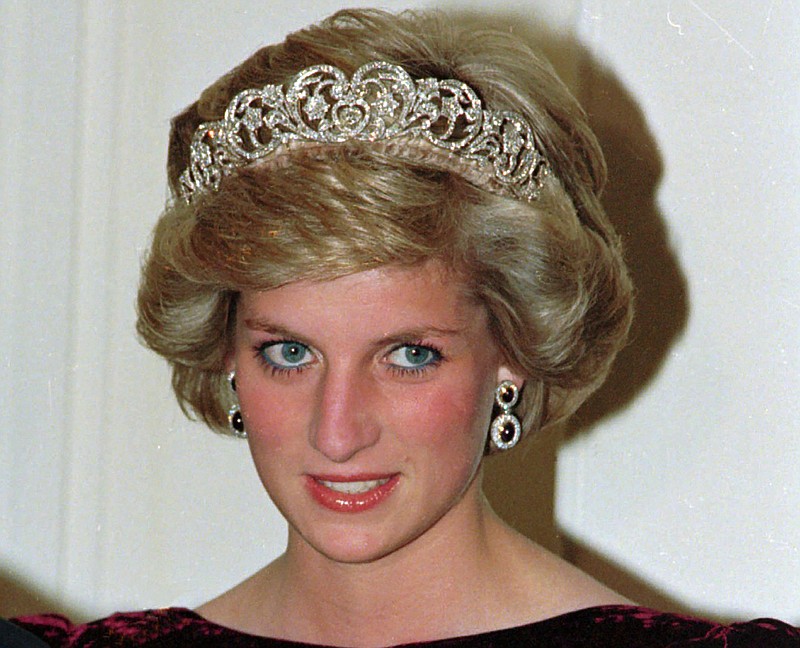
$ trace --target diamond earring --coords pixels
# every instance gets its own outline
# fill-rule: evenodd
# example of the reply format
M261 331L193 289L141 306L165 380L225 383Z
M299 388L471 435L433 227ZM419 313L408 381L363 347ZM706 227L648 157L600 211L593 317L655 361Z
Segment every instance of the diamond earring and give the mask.
M492 422L490 436L492 444L496 450L504 451L513 448L521 438L522 431L520 421L511 411L518 401L519 397L519 389L516 384L506 379L498 385L495 391L495 402L502 411Z
M236 394L235 371L231 371L227 377L231 390L233 403L228 411L228 417L229 427L233 435L240 438L247 438L247 433L244 427L243 419Z

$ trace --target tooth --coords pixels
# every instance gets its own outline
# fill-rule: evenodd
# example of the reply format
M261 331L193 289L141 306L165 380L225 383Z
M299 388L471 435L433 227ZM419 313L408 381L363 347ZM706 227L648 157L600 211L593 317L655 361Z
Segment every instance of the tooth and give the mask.
M323 480L319 480L321 484L328 488L337 492L348 494L361 494L380 486L388 482L388 478L365 481L341 482L334 482Z

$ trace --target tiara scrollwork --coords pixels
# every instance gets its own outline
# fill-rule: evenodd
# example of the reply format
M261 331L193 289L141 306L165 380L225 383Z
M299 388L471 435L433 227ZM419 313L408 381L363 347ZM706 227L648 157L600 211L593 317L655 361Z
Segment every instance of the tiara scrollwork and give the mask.
M550 169L533 130L523 117L514 112L485 110L476 92L467 84L457 80L428 78L415 81L401 66L375 60L358 68L350 80L342 70L328 65L311 66L298 73L288 86L272 85L242 91L230 102L221 120L203 123L197 128L190 145L190 161L179 180L182 197L188 203L205 191L217 191L224 177L273 153L280 146L294 142L333 144L351 141L377 142L402 137L420 137L437 147L486 167L498 184L518 199L535 200Z

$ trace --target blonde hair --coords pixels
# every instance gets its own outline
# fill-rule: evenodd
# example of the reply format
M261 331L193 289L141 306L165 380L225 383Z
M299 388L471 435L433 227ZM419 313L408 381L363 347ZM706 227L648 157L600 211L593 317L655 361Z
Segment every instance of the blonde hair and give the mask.
M139 289L137 329L146 344L170 361L175 392L183 410L221 431L228 429L224 369L238 293L244 289L266 290L300 279L323 280L388 264L411 266L436 258L456 272L488 310L492 334L510 362L527 378L519 407L525 431L537 430L569 415L603 380L626 337L632 313L632 290L618 240L598 200L606 175L602 154L579 106L545 61L509 33L463 31L437 12L406 12L396 15L374 10L346 10L260 50L207 89L198 100L172 120L167 174L174 197L158 220ZM468 83L492 110L512 110L524 115L536 132L552 171L538 200L529 203L505 196L480 184L473 167L410 140L385 145L353 144L290 148L263 163L244 167L223 180L219 191L188 204L179 199L178 175L187 167L190 138L201 122L219 119L233 96L244 89L288 82L300 69L325 62L349 73L373 59L402 65L414 78L454 78Z

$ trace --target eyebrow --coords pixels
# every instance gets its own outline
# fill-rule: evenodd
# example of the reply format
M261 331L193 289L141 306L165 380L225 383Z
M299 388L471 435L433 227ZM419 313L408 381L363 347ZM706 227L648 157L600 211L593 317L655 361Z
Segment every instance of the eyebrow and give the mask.
M244 322L247 328L273 334L289 337L296 337L296 334L290 330L284 327L278 325L265 318L256 317L254 318L245 318Z
M462 328L449 328L433 326L425 326L406 329L382 336L378 342L379 345L413 342L429 336L440 337L456 337L464 334L467 327L466 325ZM245 324L250 330L256 330L301 342L305 341L305 337L285 327L279 325L266 318L255 317L243 319Z
M430 326L432 327L425 327L413 328L400 331L381 337L381 344L394 343L413 342L429 336L438 337L456 337L463 334L465 330L464 328L458 329L454 329Z
M252 318L245 318L244 323L247 328L254 331L258 331L281 338L284 340L295 341L310 345L306 337L290 329L275 323L266 318L258 317Z

